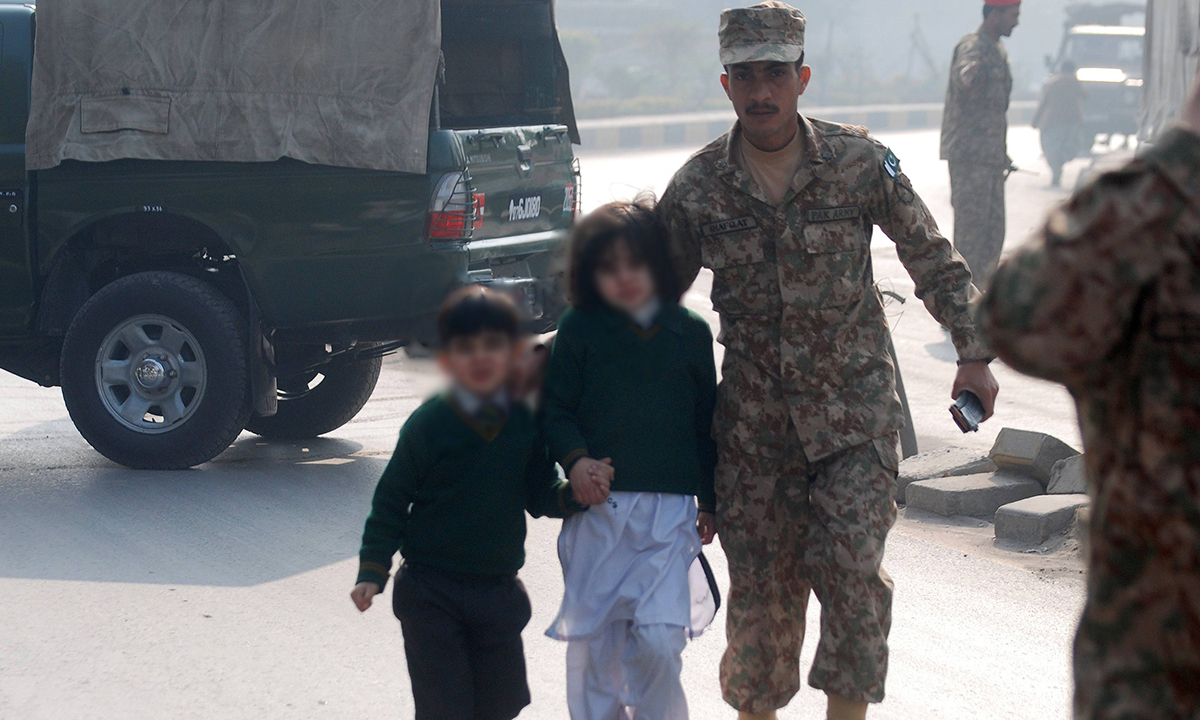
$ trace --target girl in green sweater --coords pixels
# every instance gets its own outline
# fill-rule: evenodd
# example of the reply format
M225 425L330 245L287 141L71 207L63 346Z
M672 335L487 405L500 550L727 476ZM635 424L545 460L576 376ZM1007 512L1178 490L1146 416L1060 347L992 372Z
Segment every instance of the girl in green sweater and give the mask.
M680 680L681 656L692 620L688 573L702 546L713 539L715 445L710 434L717 380L708 322L678 304L682 289L672 266L661 227L649 202L607 204L579 222L570 249L572 307L561 319L545 382L546 434L552 456L562 464L580 503L601 503L565 521L558 543L566 590L559 615L546 634L567 642L567 701L573 720L612 720L623 710L638 719L686 720L687 706Z

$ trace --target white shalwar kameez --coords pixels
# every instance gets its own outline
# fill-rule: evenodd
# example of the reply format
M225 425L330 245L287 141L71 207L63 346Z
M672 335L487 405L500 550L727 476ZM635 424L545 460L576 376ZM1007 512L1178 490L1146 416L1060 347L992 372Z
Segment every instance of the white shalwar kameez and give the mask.
M681 657L691 622L691 601L687 571L702 547L696 527L697 509L692 496L647 492L613 492L607 502L565 520L559 539L559 554L566 588L561 610L546 635L567 642L567 694L571 720L688 720L688 710L681 682Z

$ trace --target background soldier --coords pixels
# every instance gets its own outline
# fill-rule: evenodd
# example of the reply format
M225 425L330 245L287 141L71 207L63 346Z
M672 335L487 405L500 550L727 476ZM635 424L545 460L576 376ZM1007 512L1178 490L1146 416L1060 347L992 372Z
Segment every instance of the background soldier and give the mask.
M1195 89L1184 115L1186 126L1166 131L1151 149L1120 171L1103 175L1051 215L1040 235L1005 262L997 271L980 317L999 355L1020 371L1066 384L1077 401L1093 498L1088 559L1088 598L1075 642L1076 718L1083 720L1196 718L1200 710L1200 184L1200 94Z
M810 587L822 604L822 633L808 682L828 694L829 718L863 718L869 703L883 700L893 583L881 567L886 537L896 515L897 432L904 422L887 345L889 330L871 271L871 227L878 224L891 237L928 310L950 330L961 360L952 395L966 388L980 396L990 416L997 388L987 365L990 353L978 337L967 305L976 292L965 263L941 234L892 153L858 128L798 116L797 104L812 75L803 63L804 17L798 10L777 1L722 13L720 32L722 82L739 118L732 130L694 155L674 177L659 205L686 285L704 265L714 270L713 303L721 318L720 342L727 347L713 428L720 455L717 473L717 526L729 561L728 646L720 668L724 698L747 718L772 718L800 689L799 659Z
M1086 94L1076 76L1077 66L1070 60L1063 60L1059 71L1045 83L1039 105L1032 119L1033 126L1039 129L1041 145L1046 159L1052 170L1051 187L1060 187L1063 166L1081 152L1084 139L1084 124L1083 104Z
M1004 182L1012 163L1006 151L1007 113L1012 87L1012 77L1006 52L1000 38L1010 36L1019 22L1020 0L985 0L982 26L959 41L954 51L944 109L940 158L949 161L951 200L955 215L954 244L967 262L977 283L983 285L999 259L1005 236Z

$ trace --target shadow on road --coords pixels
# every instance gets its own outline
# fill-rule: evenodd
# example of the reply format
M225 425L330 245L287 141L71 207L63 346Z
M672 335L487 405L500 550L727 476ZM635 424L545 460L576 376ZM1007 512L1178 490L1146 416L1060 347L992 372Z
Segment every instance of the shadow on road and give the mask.
M187 472L133 471L97 460L84 466L0 469L0 577L82 581L250 586L308 571L355 556L373 488L387 459L358 455L360 443L334 438L274 443L245 435L215 461ZM4 439L13 448L23 436L41 441L47 429L37 425Z

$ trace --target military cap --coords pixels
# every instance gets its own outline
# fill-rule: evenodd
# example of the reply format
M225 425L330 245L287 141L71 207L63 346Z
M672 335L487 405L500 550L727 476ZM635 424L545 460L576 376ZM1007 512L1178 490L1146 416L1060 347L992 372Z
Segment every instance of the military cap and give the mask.
M726 66L741 63L761 61L797 62L803 53L806 19L799 10L785 3L772 0L745 8L726 9L722 14L719 31L720 51L720 62Z
M1006 7L1021 4L1021 0L984 0L985 5L996 7Z

